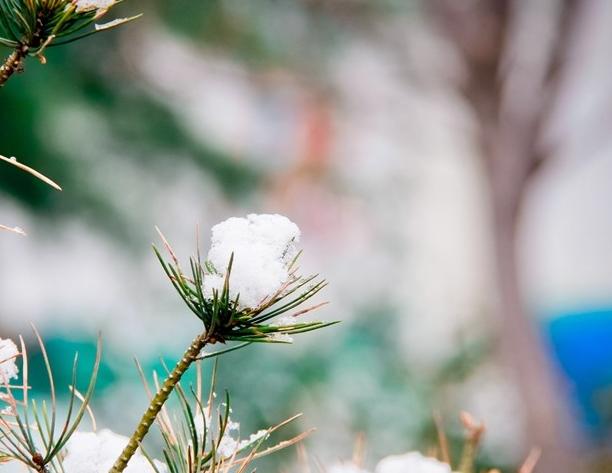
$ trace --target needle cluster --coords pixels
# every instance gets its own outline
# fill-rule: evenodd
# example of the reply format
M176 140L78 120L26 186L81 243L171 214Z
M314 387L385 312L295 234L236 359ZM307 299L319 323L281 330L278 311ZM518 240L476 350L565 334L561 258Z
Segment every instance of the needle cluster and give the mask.
M42 63L46 62L44 55L45 49L69 43L93 34L116 27L133 20L139 16L114 20L104 24L95 24L114 6L122 0L0 0L0 44L13 50L0 68L0 87L15 73L23 70L25 59L29 56L37 57Z

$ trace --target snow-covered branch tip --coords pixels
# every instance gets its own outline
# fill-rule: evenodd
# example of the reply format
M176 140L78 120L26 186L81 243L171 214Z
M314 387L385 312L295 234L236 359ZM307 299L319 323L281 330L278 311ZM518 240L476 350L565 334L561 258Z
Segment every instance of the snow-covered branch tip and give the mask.
M182 271L178 258L165 237L159 232L170 258L169 262L165 260L158 249L154 250L168 278L186 305L202 322L203 330L191 343L181 358L157 390L125 448L111 469L111 473L119 473L125 470L174 390L179 389L180 380L192 364L204 358L216 356L245 347L254 342L271 343L291 343L293 335L323 328L334 323L314 321L302 321L297 318L322 306L321 303L298 309L326 286L326 282L316 276L302 277L297 274L297 260L300 254L296 246L300 236L300 229L286 217L279 215L260 215L252 214L244 218L231 218L213 227L210 249L206 260L202 261L198 250L190 262L190 273ZM227 348L207 355L201 353L209 344L239 342Z

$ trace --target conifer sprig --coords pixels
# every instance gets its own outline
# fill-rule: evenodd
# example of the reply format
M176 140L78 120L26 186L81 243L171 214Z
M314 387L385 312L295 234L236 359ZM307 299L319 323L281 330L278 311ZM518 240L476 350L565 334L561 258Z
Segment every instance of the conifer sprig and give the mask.
M93 34L116 27L138 18L140 15L118 19L101 25L95 23L121 0L58 0L0 0L0 44L13 50L0 68L0 86L4 85L14 73L22 71L27 56L37 57L43 63L47 63L43 53L47 48L69 43Z
M297 261L299 254L290 265L289 278L279 290L261 302L258 306L244 308L240 306L240 295L230 297L231 274L234 261L233 254L230 259L221 291L213 290L213 298L206 298L204 287L204 275L211 271L210 266L202 262L199 254L190 260L190 275L185 275L172 249L167 246L172 261L165 261L159 250L154 246L154 251L161 265L176 291L192 313L202 321L209 338L209 343L233 341L242 342L286 343L291 335L312 331L332 325L337 322L302 322L297 318L324 306L326 302L312 305L297 311L293 311L317 295L328 283L316 275L302 277L297 274Z
M276 443L264 448L265 443L269 441L271 434L299 418L301 414L293 416L278 424L251 435L241 441L238 424L229 419L232 411L229 393L225 394L223 402L216 402L217 397L215 393L217 366L215 362L210 379L210 386L207 395L203 387L202 362L198 362L196 382L187 392L179 381L175 391L179 407L178 416L171 415L165 406L156 421L161 433L164 445L163 457L170 473L228 473L232 471L244 471L254 460L295 444L307 437L313 430L305 431L289 439ZM152 392L139 365L138 368L148 393ZM155 376L156 389L160 388ZM155 463L151 460L152 467L155 471Z
M17 168L35 177L60 192L62 189L56 182L33 168L20 162L14 157L6 157L0 154L0 160ZM0 224L0 230L7 231L21 235L26 237L26 232L18 226L12 227Z
M35 328L35 334L46 369L50 396L50 401L44 400L40 403L30 397L28 353L23 338L20 337L20 356L22 363L21 383L11 385L7 379L0 386L0 462L14 460L18 461L37 472L62 471L60 453L76 430L87 411L93 394L101 359L101 342L98 338L97 352L86 392L82 395L76 390L78 357L76 354L73 361L72 382L69 387L70 395L65 419L60 424L57 414L56 388L51 365L43 341Z
M323 304L318 304L293 312L300 306L320 292L327 284L315 276L304 278L297 275L297 260L300 253L288 264L288 278L275 293L269 295L255 307L244 307L240 305L240 294L230 297L231 276L234 257L232 253L223 281L222 289L209 291L204 287L206 275L215 272L211 264L202 263L199 248L194 258L190 259L190 276L186 275L181 268L176 254L160 231L160 236L171 258L167 262L154 245L154 251L165 273L187 307L202 321L204 330L192 342L151 399L149 405L123 451L109 472L118 473L124 471L133 455L138 451L143 440L155 422L172 392L176 390L182 377L193 363L204 358L217 356L245 347L254 342L273 343L289 343L292 335L319 329L336 323L314 322L297 322L297 317L319 308ZM207 355L201 352L208 345L238 341L238 344Z

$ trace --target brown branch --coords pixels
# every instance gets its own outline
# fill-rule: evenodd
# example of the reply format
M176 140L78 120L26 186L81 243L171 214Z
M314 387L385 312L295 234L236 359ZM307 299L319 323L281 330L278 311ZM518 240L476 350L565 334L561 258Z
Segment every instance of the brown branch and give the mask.
M554 46L534 51L535 63L524 69L524 50L515 51L520 15L518 3L507 0L473 1L468 8L463 3L450 0L437 0L435 14L465 65L465 76L459 86L477 121L483 165L487 172L493 216L492 233L494 244L500 328L503 334L499 348L513 367L525 407L528 442L540 445L548 452L541 469L558 473L572 470L572 460L563 447L558 406L562 405L550 364L526 311L520 288L516 249L516 241L520 218L530 181L550 154L539 145L542 133L547 126L562 92L559 78L566 66L566 56L576 15L573 10L577 2L568 0L561 3L558 23L548 25L556 27Z
M169 397L189 367L197 360L202 349L211 341L206 332L196 337L177 364L173 370L168 376L156 394L151 400L136 429L132 435L128 443L111 469L109 473L118 473L123 472L128 465L129 461L140 447L141 443L155 421Z
M19 45L9 56L4 63L0 68L0 87L4 86L4 85L10 78L14 73L23 71L23 63L30 48L26 45Z
M567 54L574 37L579 17L579 3L574 0L566 0L563 4L557 37L544 81L544 93L539 111L539 119L536 131L536 139L539 140L555 112L563 91L563 80L565 72L568 67ZM528 169L526 178L530 180L539 173L551 156L551 150L545 147L546 143L535 142L534 157Z
M8 57L0 68L0 87L3 87L5 84L15 73L23 71L25 58L31 50L35 50L46 42L43 36L45 18L47 14L46 10L42 10L37 14L36 21L36 27L30 37L20 42L13 52Z

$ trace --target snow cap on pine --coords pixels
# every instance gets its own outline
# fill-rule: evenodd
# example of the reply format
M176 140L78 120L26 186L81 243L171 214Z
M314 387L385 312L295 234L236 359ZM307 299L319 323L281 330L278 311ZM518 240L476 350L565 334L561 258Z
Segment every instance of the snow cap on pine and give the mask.
M0 387L11 379L17 378L19 370L16 363L16 359L19 354L18 346L12 341L13 340L0 338Z
M222 291L225 276L232 252L234 257L230 280L230 298L235 298L239 293L239 304L241 308L253 308L269 297L275 294L289 278L289 266L298 253L296 245L300 237L299 227L286 217L276 214L251 214L244 218L233 217L212 227L211 245L207 259L217 272L204 277L204 289L207 297L213 297L213 290Z
M62 463L65 473L108 473L128 442L128 438L117 434L107 429L97 432L76 432L67 443L65 451L65 457ZM155 473L155 470L144 456L138 452L133 456L124 473ZM168 473L167 465L155 460L155 466L160 473Z
M73 2L76 6L76 12L81 13L92 11L98 11L98 12L107 10L113 6L116 2L116 0L73 0Z
M219 443L216 447L216 452L219 457L224 458L231 458L236 454L245 449L254 445L269 434L267 430L261 430L250 435L247 439L241 440L239 432L240 430L240 424L228 418L226 427ZM217 438L211 428L212 419L211 416L212 409L206 407L203 414L199 411L194 417L194 422L197 434L200 440L208 439L216 442Z

